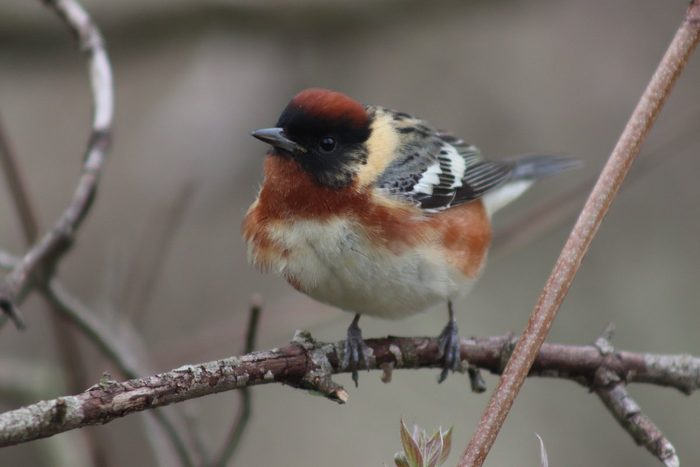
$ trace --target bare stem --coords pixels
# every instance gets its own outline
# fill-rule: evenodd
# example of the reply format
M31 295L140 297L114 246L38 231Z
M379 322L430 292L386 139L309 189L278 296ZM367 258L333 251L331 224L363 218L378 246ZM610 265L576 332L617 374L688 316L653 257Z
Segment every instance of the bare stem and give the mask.
M601 368L596 373L596 378L594 390L606 407L617 421L631 436L636 443L643 446L667 467L678 467L680 462L674 447L649 417L643 413L639 405L630 395L625 385L625 381L617 374L605 368ZM605 332L595 343L603 356L614 356L614 350L611 341L613 328L610 324Z
M108 149L113 116L113 91L111 67L101 34L89 15L76 0L44 0L45 4L53 9L65 22L78 39L81 50L86 54L94 104L91 131L89 136L81 175L70 203L53 227L25 254L17 266L11 271L0 285L0 305L9 317L18 316L17 303L29 285L29 281L40 271L44 277L54 269L61 256L67 252L71 245L75 234L88 213L95 196L99 179Z
M458 464L461 467L481 466L493 444L550 328L587 251L622 182L677 79L700 38L700 1L693 0L680 27L650 81L583 208L531 315L530 319L484 412L476 431Z

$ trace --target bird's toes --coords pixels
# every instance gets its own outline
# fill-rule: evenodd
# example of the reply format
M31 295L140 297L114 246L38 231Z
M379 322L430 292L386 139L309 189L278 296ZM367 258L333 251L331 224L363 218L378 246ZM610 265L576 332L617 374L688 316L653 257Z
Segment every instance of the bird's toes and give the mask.
M438 378L438 382L441 383L447 378L449 371L454 371L458 369L460 364L460 340L457 325L455 321L451 320L444 328L439 337L439 358L443 359L443 368Z
M342 362L342 367L345 369L350 369L352 373L352 378L356 386L358 386L359 377L358 370L362 362L368 371L370 367L370 363L366 345L364 342L360 329L352 327L348 329L347 337L344 348L344 354Z

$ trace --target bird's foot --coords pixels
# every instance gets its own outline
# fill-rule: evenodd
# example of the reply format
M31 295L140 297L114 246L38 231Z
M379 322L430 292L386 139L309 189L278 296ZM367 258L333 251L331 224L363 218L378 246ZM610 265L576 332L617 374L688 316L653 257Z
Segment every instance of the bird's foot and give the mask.
M447 377L450 370L454 371L458 369L460 365L460 337L459 337L457 324L455 320L452 318L444 328L439 337L439 358L444 358L443 364L443 368L438 378L438 383L443 382Z
M368 371L370 364L366 345L363 339L361 330L358 325L359 315L356 315L356 317L348 328L343 357L342 366L345 369L351 369L352 373L352 378L357 388L359 378L357 369L360 367L361 360Z

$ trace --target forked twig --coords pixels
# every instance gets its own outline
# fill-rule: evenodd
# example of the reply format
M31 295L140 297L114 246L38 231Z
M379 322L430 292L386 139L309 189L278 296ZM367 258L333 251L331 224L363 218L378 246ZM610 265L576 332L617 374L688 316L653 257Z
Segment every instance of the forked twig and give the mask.
M636 403L627 390L625 381L619 374L602 367L595 374L594 390L606 407L618 422L632 437L636 443L643 446L657 458L663 462L666 467L678 467L680 462L674 447L649 417L642 412L640 406ZM610 324L601 337L594 344L605 358L614 358L615 353L611 341L614 328Z
M33 278L41 272L44 282L61 257L70 247L77 230L89 211L95 196L101 171L105 161L110 138L113 115L113 91L111 67L101 34L87 13L76 0L43 0L45 4L55 10L77 37L82 51L86 53L94 106L91 131L88 141L81 174L75 191L69 205L54 225L23 257L17 266L8 274L0 285L0 306L9 317L16 319L19 315L17 303Z

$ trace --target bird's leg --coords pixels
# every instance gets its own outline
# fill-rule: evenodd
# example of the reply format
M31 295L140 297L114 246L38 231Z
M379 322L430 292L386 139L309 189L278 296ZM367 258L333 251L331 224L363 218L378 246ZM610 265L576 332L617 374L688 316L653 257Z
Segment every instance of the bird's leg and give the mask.
M356 314L352 322L347 331L347 337L345 343L344 355L342 363L343 368L352 370L352 378L357 388L358 384L358 370L361 358L365 366L369 371L369 359L365 350L366 346L363 339L361 330L358 325L360 314Z
M448 306L449 320L439 336L439 359L444 357L443 368L438 378L438 382L441 383L447 378L449 370L455 371L460 366L460 341L457 324L454 315L452 302L448 300Z

